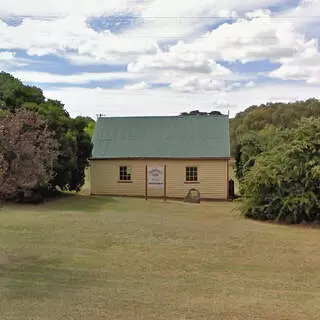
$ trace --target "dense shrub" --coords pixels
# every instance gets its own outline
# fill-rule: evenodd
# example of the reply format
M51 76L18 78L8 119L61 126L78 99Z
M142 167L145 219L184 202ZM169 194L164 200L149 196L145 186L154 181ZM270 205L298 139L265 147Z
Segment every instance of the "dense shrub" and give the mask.
M48 125L36 113L24 110L21 110L14 113L8 112L0 114L0 200L22 199L27 192L32 193L35 189L43 187L48 185L54 174L53 168L58 154L57 150L58 146L57 142L54 138L54 134L48 129Z
M273 143L262 152L255 157L255 163L246 173L243 179L241 187L243 194L243 213L248 217L261 220L283 220L294 223L299 223L303 221L312 222L320 219L320 119L312 118L300 120L295 129L286 130L280 139L278 135Z

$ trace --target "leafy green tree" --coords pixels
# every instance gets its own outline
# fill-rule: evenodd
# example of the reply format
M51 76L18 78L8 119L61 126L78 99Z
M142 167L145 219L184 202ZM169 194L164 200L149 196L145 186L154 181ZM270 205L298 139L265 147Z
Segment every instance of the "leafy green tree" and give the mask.
M246 174L243 181L242 188L244 200L242 209L244 214L248 217L263 220L284 220L291 223L299 223L303 221L311 222L320 220L320 122L319 118L304 118L297 123L295 128L287 130L277 141L272 147L258 155L255 160L255 164Z
M85 132L92 138L94 132L95 126L95 122L92 118L88 117L77 117L77 119L82 119L86 124L85 128Z
M298 120L302 118L315 117L320 117L320 101L314 98L303 101L298 101L291 103L269 103L258 106L251 106L244 111L237 114L234 118L230 120L230 128L231 150L232 155L235 156L237 146L244 136L249 132L259 132L269 126L280 128L292 128L296 126Z
M88 165L88 159L91 155L92 146L91 141L91 137L88 131L89 119L84 120L72 119L60 101L47 99L44 98L40 89L31 87L25 86L18 80L6 73L1 73L0 82L0 99L2 103L0 110L5 111L16 112L23 109L38 113L46 122L50 131L54 132L54 136L59 145L59 155L54 166L54 174L50 184L54 187L58 187L63 190L75 191L79 191L84 182L84 173L85 169ZM25 95L20 93L25 91Z
M237 179L241 182L248 170L253 166L255 162L255 158L262 152L263 152L264 148L262 144L262 138L256 132L250 132L243 136L243 137L236 147L235 157L236 171L236 175Z
M91 155L92 149L91 139L92 135L89 135L86 130L88 127L88 119L84 119L81 117L76 117L73 124L74 126L74 130L76 138L77 146L77 163L74 169L73 169L69 187L73 190L79 191L82 186L85 182L85 169L88 167L89 163L88 159L88 155Z
M290 130L283 128L278 128L272 125L267 125L260 131L251 131L243 135L240 140L236 145L235 157L236 171L236 176L240 183L248 171L254 166L256 158L259 154L268 150L290 138Z
M24 85L18 80L9 74L4 72L0 72L0 108L9 110L14 111L20 107L26 102L37 103L35 104L43 103L45 100L41 89L34 87Z

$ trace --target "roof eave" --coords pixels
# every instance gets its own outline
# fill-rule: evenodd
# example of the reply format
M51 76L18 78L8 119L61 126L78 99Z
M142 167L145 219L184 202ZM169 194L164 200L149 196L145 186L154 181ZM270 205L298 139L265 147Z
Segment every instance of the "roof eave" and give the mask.
M229 160L233 158L230 156L226 156L224 157L93 157L89 158L90 161L95 160Z

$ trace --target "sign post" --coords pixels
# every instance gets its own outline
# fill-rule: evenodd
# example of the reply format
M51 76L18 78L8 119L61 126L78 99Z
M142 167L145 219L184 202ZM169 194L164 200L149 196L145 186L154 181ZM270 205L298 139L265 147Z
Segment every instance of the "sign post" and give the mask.
M166 166L146 166L146 192L145 190L146 198L147 200L148 196L148 189L163 189L164 191L163 197L166 198L166 176Z
M155 167L153 166L151 167L152 166L148 167L148 187L151 188L163 188L164 184L164 168L163 166L159 166Z
M145 170L145 200L149 199L148 198L148 168L146 165Z
M168 200L167 199L167 167L165 164L164 169L164 201Z

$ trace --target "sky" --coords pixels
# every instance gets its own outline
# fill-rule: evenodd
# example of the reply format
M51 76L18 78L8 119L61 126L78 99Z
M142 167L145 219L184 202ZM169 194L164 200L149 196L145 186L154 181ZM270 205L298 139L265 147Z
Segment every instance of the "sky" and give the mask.
M82 115L95 118L99 114L111 116L162 115L177 115L182 112L194 110L209 111L218 110L233 117L237 113L254 104L281 101L287 102L312 98L320 98L320 0L111 0L11 0L0 2L0 70L11 73L26 84L39 86L47 98L61 100L72 116Z

